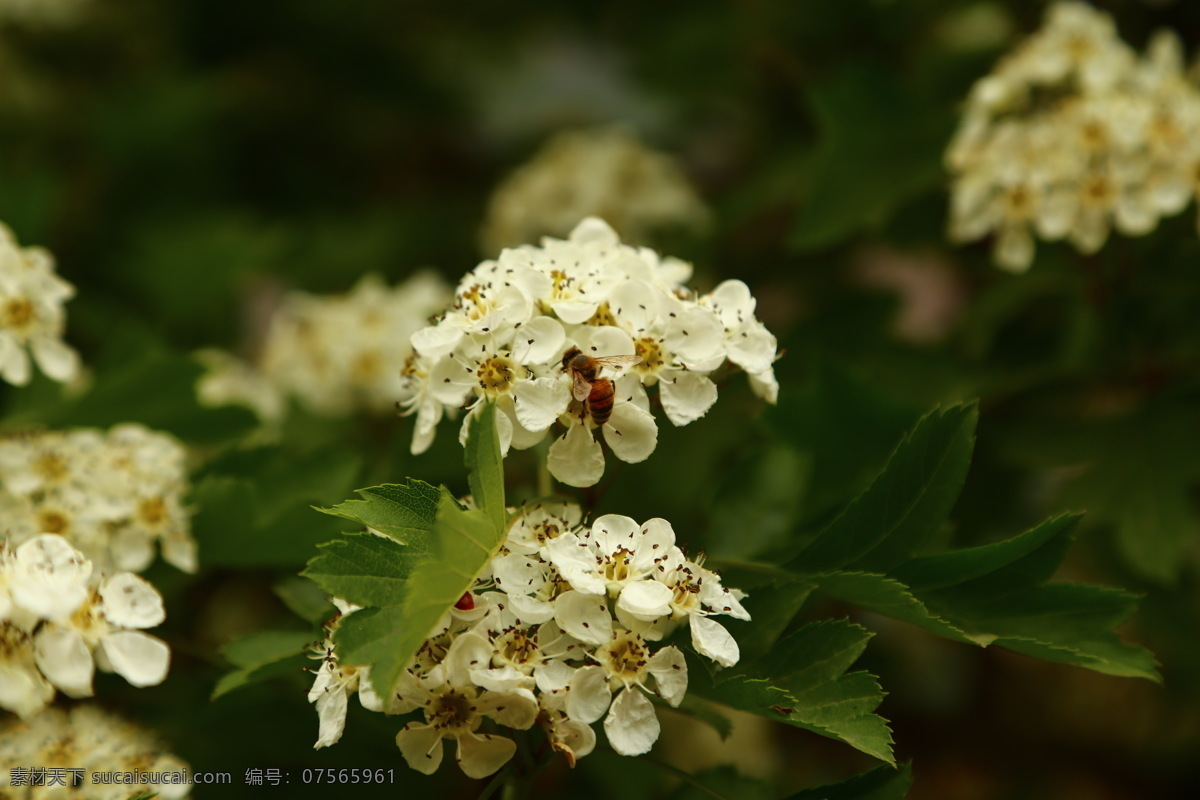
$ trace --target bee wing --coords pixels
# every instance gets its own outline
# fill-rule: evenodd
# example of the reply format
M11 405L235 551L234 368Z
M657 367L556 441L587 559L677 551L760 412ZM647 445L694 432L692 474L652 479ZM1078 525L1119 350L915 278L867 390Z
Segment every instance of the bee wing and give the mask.
M642 357L637 355L617 355L615 356L599 357L594 359L599 367L607 367L617 372L621 372L626 367L630 367L638 364L643 361Z
M572 394L575 400L581 402L585 401L588 397L591 390L592 384L584 378L577 372L572 372Z

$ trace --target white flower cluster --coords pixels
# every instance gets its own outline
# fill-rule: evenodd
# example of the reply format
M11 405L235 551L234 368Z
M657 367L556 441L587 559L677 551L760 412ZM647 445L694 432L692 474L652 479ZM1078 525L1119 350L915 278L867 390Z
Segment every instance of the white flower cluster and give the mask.
M61 534L106 572L118 570L143 571L154 559L156 541L161 543L163 558L183 571L194 572L197 566L196 545L190 533L190 518L183 501L188 486L184 446L168 434L152 431L134 422L115 426L107 432L90 429L19 434L0 439L0 510L4 514L5 532L14 545L43 532Z
M677 164L668 155L650 149L624 127L606 127L561 133L550 140L528 163L518 169L495 190L490 200L482 237L486 254L493 254L546 236L564 237L583 217L596 216L606 219L628 241L646 243L657 233L674 229L698 229L708 223L708 211Z
M162 598L152 585L132 573L122 572L107 576L94 572L92 563L58 534L41 534L11 550L7 542L0 546L0 706L26 719L39 713L55 697L55 688L74 698L92 696L94 667L118 673L136 687L160 684L169 670L169 649L164 642L140 630L158 625L166 618Z
M1034 233L1046 240L1068 239L1080 252L1093 253L1104 244L1112 227L1129 236L1150 233L1162 217L1181 213L1200 187L1195 178L1200 162L1200 92L1186 80L1179 38L1166 30L1155 35L1142 59L1120 39L1110 16L1083 2L1057 2L1048 10L1045 25L973 86L961 125L945 156L953 177L950 238L966 242L993 233L996 263L1014 272L1028 269L1034 257Z
M155 736L145 729L92 705L79 705L68 710L50 709L32 720L22 721L10 718L0 722L0 740L6 744L0 751L0 797L21 800L68 797L83 800L112 800L130 797L145 791L152 791L163 800L176 800L189 795L191 786L184 782L114 784L105 780L105 773L129 773L161 777L165 773L185 774L187 765L165 749ZM83 770L80 783L74 787L20 785L22 771L33 767L55 770ZM66 783L70 785L70 773L66 773Z
M208 350L203 356L212 371L197 385L200 399L210 405L234 403L250 406L266 423L277 422L283 414L285 396L299 399L311 411L325 415L343 415L359 408L377 412L393 410L402 387L401 373L410 354L409 336L445 307L451 296L449 288L435 273L421 272L393 288L388 286L376 275L365 275L347 294L324 296L290 291L273 316L257 367Z
M531 506L514 518L503 550L450 612L445 615L403 673L392 696L382 699L371 688L364 670L341 664L330 643L316 656L323 659L309 699L316 702L322 724L318 748L340 738L349 694L357 690L364 707L397 715L420 710L420 720L407 723L395 739L409 766L428 775L439 768L446 738L456 741L458 764L470 778L493 774L512 757L517 745L504 735L482 731L485 716L503 727L524 731L538 722L555 750L564 754L570 763L592 751L596 740L591 724L602 719L609 744L621 755L637 755L650 751L661 730L650 695L678 707L686 692L688 675L683 653L676 647L656 644L681 625L689 625L692 648L724 667L738 662L737 642L713 616L749 619L737 591L723 588L719 576L682 554L669 522L654 518L641 525L626 516L605 515L584 527L578 506L560 503Z
M74 296L74 287L58 276L50 253L38 247L20 248L9 228L0 223L0 378L14 385L26 385L31 379L30 357L26 351L28 347L41 370L49 377L60 382L72 380L79 372L78 354L62 341L65 324L64 302Z
M527 246L504 250L497 260L483 262L460 282L454 305L439 321L412 334L413 356L405 367L401 409L417 417L411 450L417 454L429 447L442 414L468 406L460 438L464 438L472 415L487 401L495 401L502 450L529 448L542 440L555 422L561 422L567 432L550 446L548 467L557 480L576 487L595 485L604 472L604 455L592 432L599 427L616 457L632 464L646 459L657 446L657 428L646 389L654 386L668 420L680 427L701 418L717 400L717 387L709 375L728 362L748 372L753 390L773 404L779 392L772 365L777 357L777 340L754 315L756 301L742 281L727 280L710 293L697 296L685 287L692 266L648 249L623 245L608 224L591 217L576 226L567 240L545 239L541 247ZM586 381L563 361L571 351L602 360ZM604 358L636 356L637 364L619 371L603 363Z

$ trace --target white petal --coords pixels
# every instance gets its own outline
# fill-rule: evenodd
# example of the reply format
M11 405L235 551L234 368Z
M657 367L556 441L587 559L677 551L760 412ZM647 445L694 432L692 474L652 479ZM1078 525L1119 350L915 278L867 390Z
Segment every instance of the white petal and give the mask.
M744 321L753 317L756 305L756 301L746 284L740 280L733 279L722 282L708 296L709 301L718 314L725 328L733 329L737 327Z
M600 480L604 471L604 457L600 444L594 439L590 430L580 423L573 423L565 435L554 442L550 447L547 460L548 469L555 478L564 484L575 487L586 487L594 485Z
M735 665L741 656L737 642L722 625L706 617L694 614L690 618L691 637L694 650L726 667Z
M779 385L773 369L769 369L761 373L749 375L750 386L755 395L765 400L771 404L776 404L778 400Z
M384 712L384 704L383 700L376 691L370 679L370 672L369 668L365 667L361 669L359 677L359 700L361 705L365 708L372 711L380 712Z
M678 707L686 692L688 681L687 665L682 652L673 645L659 650L648 662L647 669L655 677L657 693L673 707Z
M614 554L618 548L623 548L632 552L636 551L641 537L641 528L635 520L625 515L613 514L606 514L596 519L590 529L591 538L603 554Z
M554 660L534 670L534 675L538 690L544 695L565 689L569 684L577 670L560 660Z
M598 308L597 302L574 299L558 301L551 303L551 308L561 321L571 325L583 324L595 314Z
M68 616L81 606L89 594L87 581L92 569L91 563L62 537L54 534L41 534L17 547L9 575L9 590L14 604L45 619L58 619Z
M71 348L58 339L48 335L32 337L30 344L33 354L42 371L48 376L56 381L63 382L71 380L77 375L79 368L79 359L77 353Z
M443 662L447 669L447 678L450 683L457 685L471 684L470 670L485 668L490 665L493 649L490 643L482 636L476 633L465 633L458 636L451 645Z
M573 588L580 592L595 595L603 594L606 590L606 583L596 572L597 566L593 552L574 534L565 534L548 542L546 546L546 554L549 559Z
M586 724L590 724L600 719L609 707L611 696L607 675L601 666L589 666L578 669L569 686L566 705L568 716Z
M608 642L612 635L612 620L605 598L575 591L566 591L554 601L556 622L563 631L585 643L596 645Z
M29 357L23 348L9 335L2 335L0 339L0 377L12 384L18 386L23 386L29 383L31 376Z
M105 617L111 624L126 628L147 628L157 626L165 620L165 611L162 597L150 583L136 575L128 572L123 572L113 576L101 587L102 610Z
M548 621L554 617L554 604L525 595L510 595L508 608L519 621L528 625L537 625Z
M659 313L658 291L644 281L624 281L614 289L609 298L609 305L615 318L628 330L640 332L650 327L658 317Z
M604 727L610 744L617 753L623 755L639 755L648 752L656 741L660 732L660 725L653 706L649 699L636 689L628 688L621 692L613 703L605 720Z
M771 367L776 357L778 346L776 338L759 322L752 320L726 342L726 351L730 361L740 366L748 373L759 373Z
M690 367L712 360L723 352L724 328L719 319L711 310L701 307L690 307L677 312L666 334L665 341L667 348L673 352L681 362Z
M457 346L463 337L463 329L451 324L444 324L422 328L414 332L410 338L410 342L413 348L419 355L430 358L439 359L450 354Z
M652 415L632 403L620 402L614 405L612 416L603 428L605 440L616 456L627 463L638 463L645 460L655 450L657 443L657 426Z
M69 696L76 698L93 696L94 659L81 634L74 630L53 625L42 627L36 636L34 645L37 665L48 680Z
M38 713L49 704L55 694L54 688L38 671L32 663L25 664L15 663L7 659L0 659L0 708L7 709L15 713L23 719L29 719Z
M347 711L347 694L339 685L327 686L325 690L316 700L316 708L319 718L319 735L313 749L318 749L329 746L339 741L343 733Z
M635 346L629 335L619 328L608 326L590 328L590 335L581 349L590 356L597 357L604 357L635 354ZM606 372L600 376L610 378L616 373L610 368L606 368Z
M476 701L476 709L479 713L492 719L504 726L518 730L524 730L530 728L536 720L538 712L538 704L534 694L527 688L515 688L505 691L487 691Z
M550 317L540 316L525 323L513 333L511 351L513 359L523 365L541 365L550 364L563 353L566 335L562 323Z
M672 423L677 426L686 425L705 415L716 401L718 394L716 385L708 378L693 372L676 372L670 380L663 379L659 384L659 389L664 411Z
M546 580L539 565L527 557L510 553L495 557L491 563L493 579L498 587L510 596L530 593L538 590Z
M456 407L463 404L467 395L476 384L475 370L468 368L451 357L447 356L436 362L429 372L428 382L430 395L440 403L447 406Z
M405 760L411 768L426 775L430 775L436 772L442 760L444 750L441 733L431 725L410 722L396 735L396 743Z
M622 589L617 606L638 618L651 621L670 613L670 603L674 592L664 584L648 579L629 583Z
M104 655L113 669L131 684L138 687L157 685L165 679L169 668L170 652L168 646L161 640L139 631L117 631L102 637L101 646Z
M599 217L589 216L578 223L569 235L569 241L581 245L592 244L608 247L620 244L619 236L610 225Z
M566 411L571 399L568 383L555 377L544 377L533 380L525 380L518 382L513 391L515 399L515 414L520 425L530 431L543 431L555 422L561 414Z
M464 774L471 778L477 779L486 777L494 773L510 760L517 748L514 741L505 737L487 734L465 733L458 738L457 761Z
M528 690L536 685L534 679L515 667L507 666L499 668L477 669L471 670L471 679L474 685L486 690L485 698L490 698L519 689ZM476 709L483 713L481 706L477 705ZM506 722L509 727L520 727ZM533 715L536 716L536 702ZM508 712L506 707L503 713Z

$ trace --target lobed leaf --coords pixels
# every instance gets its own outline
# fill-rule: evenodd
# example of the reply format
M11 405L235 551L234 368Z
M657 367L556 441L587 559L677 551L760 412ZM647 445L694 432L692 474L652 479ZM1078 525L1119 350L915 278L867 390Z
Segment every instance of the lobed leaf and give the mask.
M387 484L356 490L363 499L349 500L328 508L316 508L320 512L354 521L388 535L405 544L409 544L411 539L420 538L432 530L436 518L438 502L438 489L424 482L409 478L405 484Z

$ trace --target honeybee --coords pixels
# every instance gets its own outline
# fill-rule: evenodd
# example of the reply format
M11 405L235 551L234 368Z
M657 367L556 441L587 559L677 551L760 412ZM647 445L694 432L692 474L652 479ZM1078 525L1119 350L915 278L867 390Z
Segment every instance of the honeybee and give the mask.
M572 380L572 396L582 405L581 418L589 414L598 427L604 424L610 419L614 402L615 387L611 380L598 377L599 371L605 367L623 367L636 365L642 361L642 357L635 355L622 355L602 357L594 357L586 355L576 347L571 347L564 355L562 361L562 371L571 373Z

